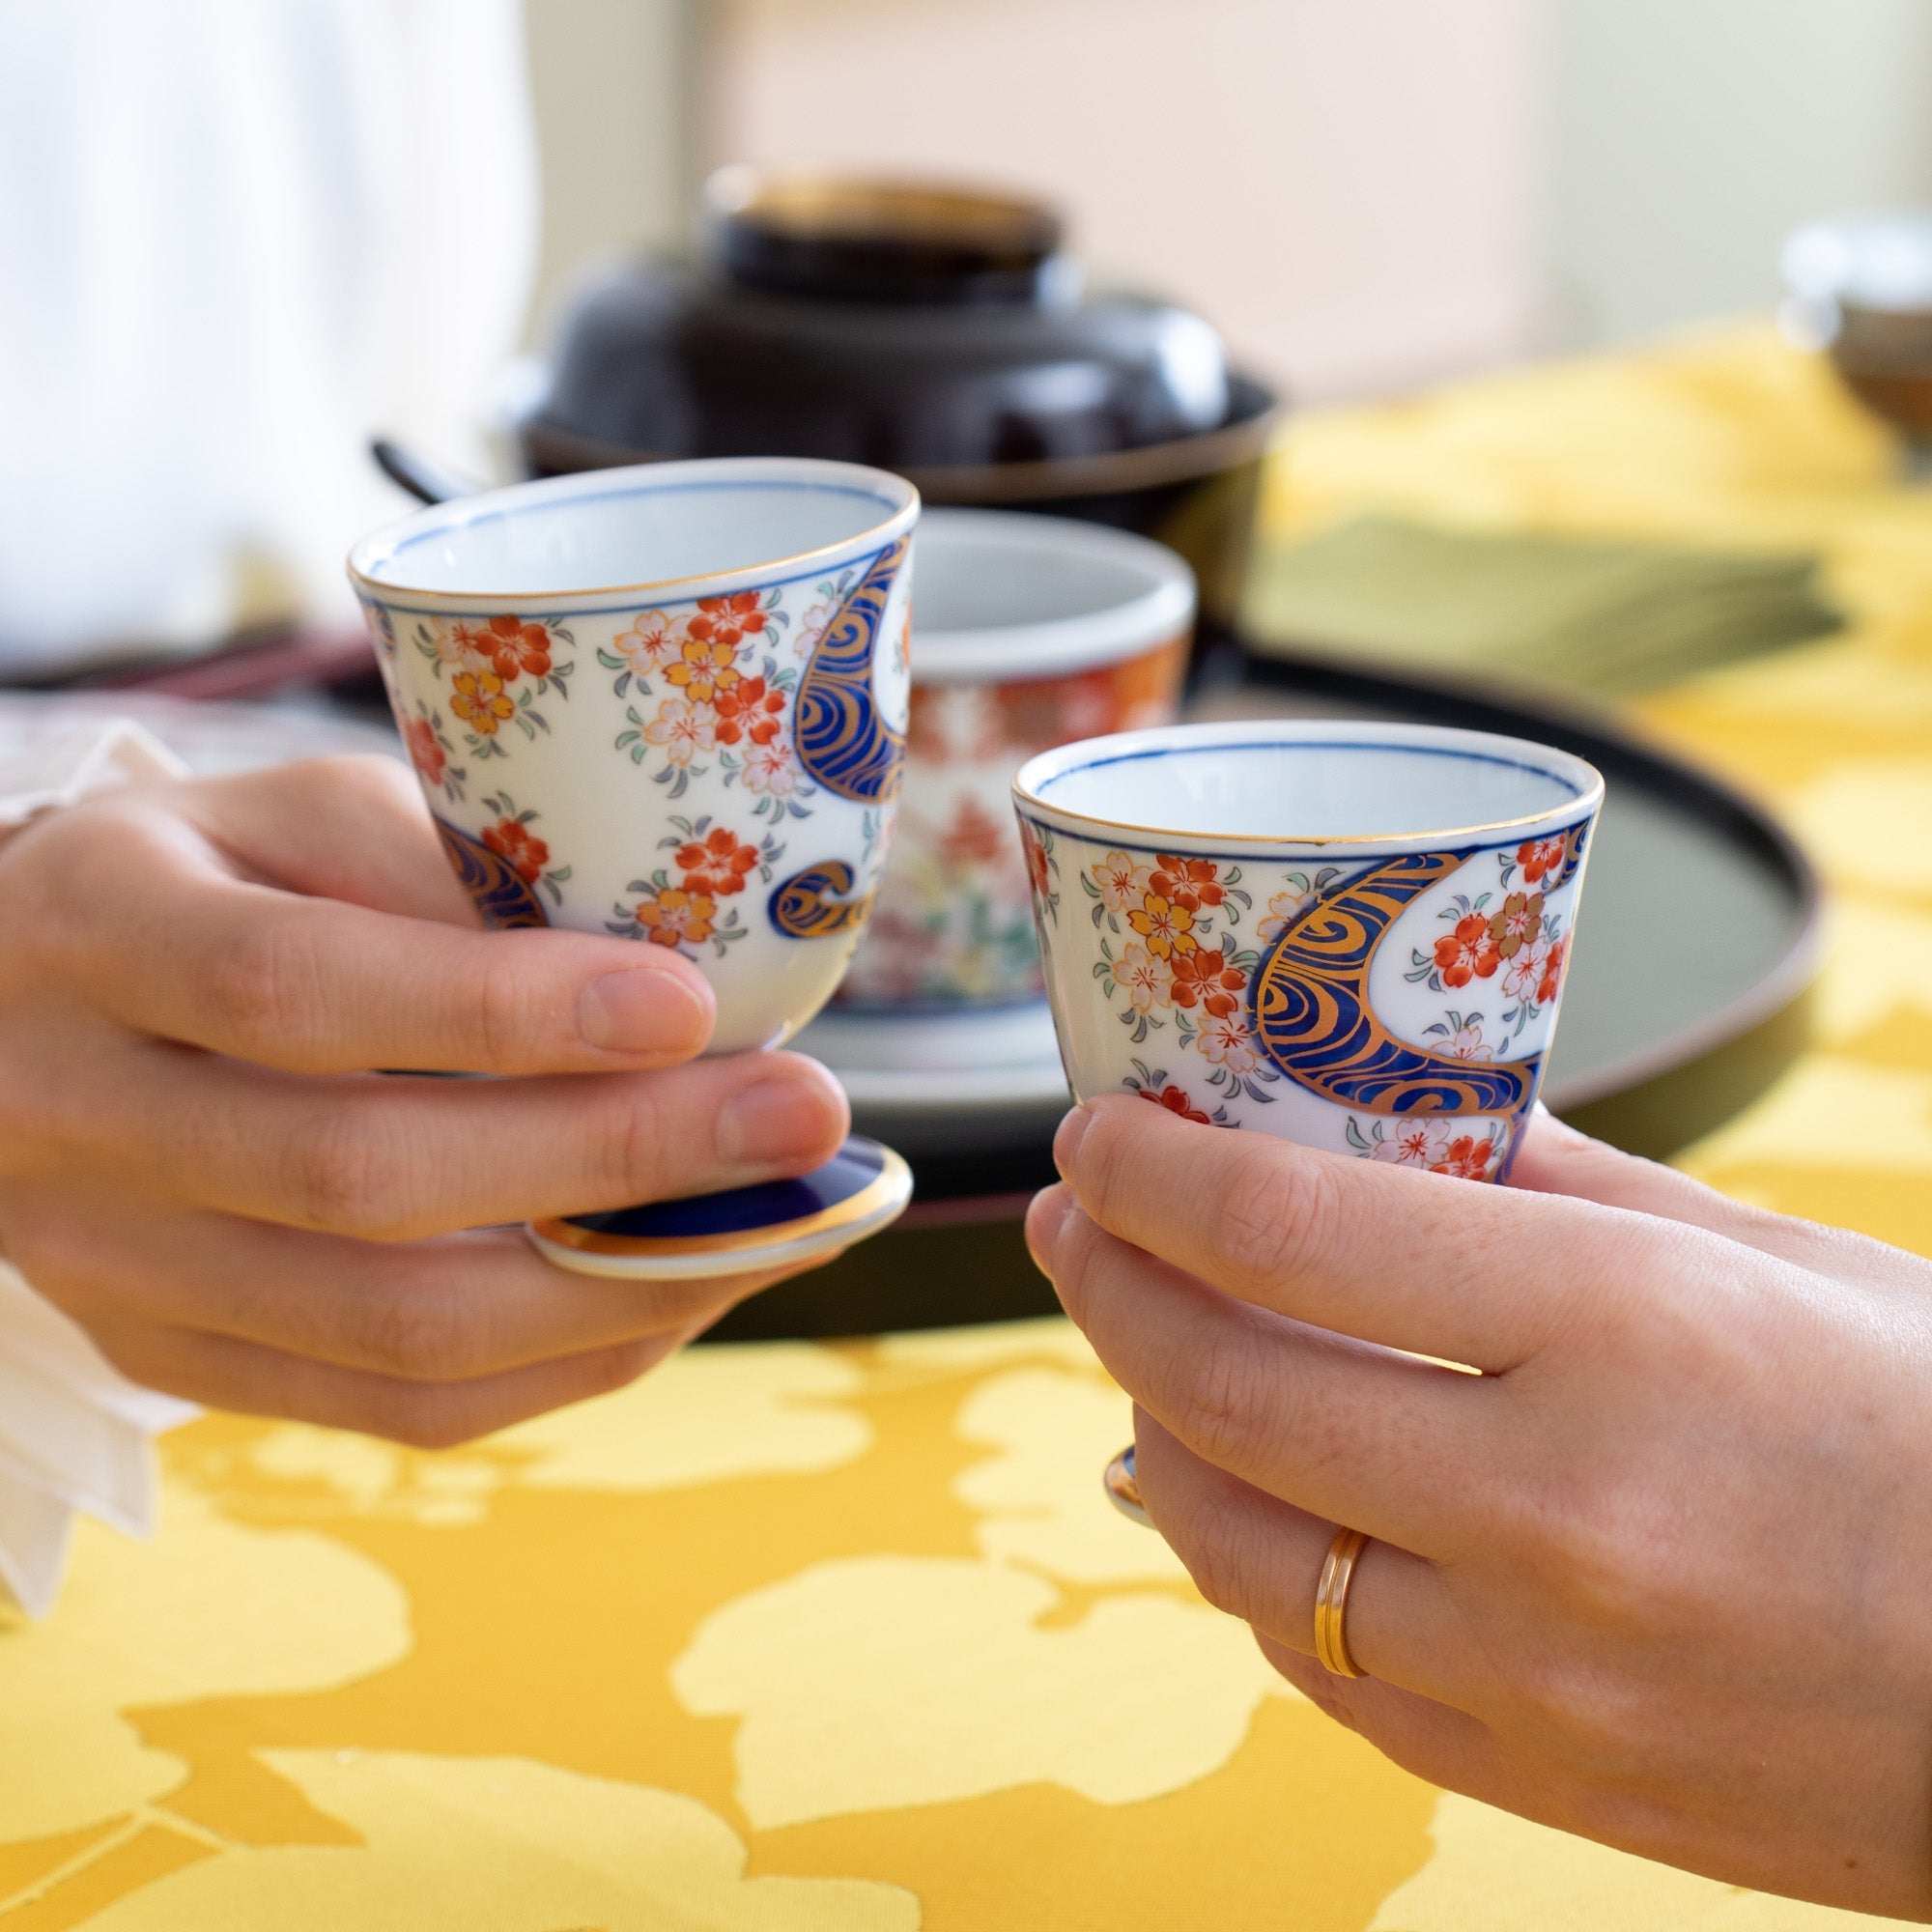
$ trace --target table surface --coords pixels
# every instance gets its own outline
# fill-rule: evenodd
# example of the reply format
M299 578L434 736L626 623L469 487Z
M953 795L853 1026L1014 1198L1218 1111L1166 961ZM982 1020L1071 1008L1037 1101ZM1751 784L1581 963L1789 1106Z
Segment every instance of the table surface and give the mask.
M1662 1926L1749 1932L1863 1922L1708 1883L1527 1825L1403 1775L1278 1683L1240 1627L1202 1605L1162 1545L1106 1509L1097 1470L1128 1435L1128 1408L1067 1325L1046 1322L835 1346L777 1345L694 1350L624 1393L438 1456L300 1427L210 1415L166 1440L163 1529L147 1547L85 1527L58 1614L35 1628L0 1612L0 1932L258 1928L877 1928L1294 1927L1296 1932L1551 1932ZM1895 451L1813 364L1755 327L1684 339L1659 352L1520 371L1400 405L1304 419L1273 471L1264 514L1284 533L1369 505L1489 526L1818 548L1855 621L1841 636L1647 700L1639 718L1772 799L1811 846L1838 892L1817 1047L1768 1097L1685 1162L1734 1195L1932 1248L1932 493L1895 482Z

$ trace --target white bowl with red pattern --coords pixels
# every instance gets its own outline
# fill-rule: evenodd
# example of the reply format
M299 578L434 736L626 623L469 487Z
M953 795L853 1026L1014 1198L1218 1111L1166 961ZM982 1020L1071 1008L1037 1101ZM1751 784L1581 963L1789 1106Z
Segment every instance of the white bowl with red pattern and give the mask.
M925 512L914 546L918 571L912 621L910 720L895 844L867 928L834 1003L838 1014L904 1015L1037 1005L1043 994L1025 866L1009 801L1012 776L1035 753L1071 740L1173 721L1194 618L1196 586L1189 567L1165 547L1142 537L1063 518L945 507Z

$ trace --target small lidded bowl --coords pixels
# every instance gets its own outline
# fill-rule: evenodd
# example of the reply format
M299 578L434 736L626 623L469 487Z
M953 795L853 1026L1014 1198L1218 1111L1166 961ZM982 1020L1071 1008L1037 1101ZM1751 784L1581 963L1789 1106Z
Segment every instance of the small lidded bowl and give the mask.
M1043 993L1025 863L1010 812L1010 781L1028 757L1071 740L1169 723L1175 715L1196 608L1192 574L1179 557L1149 539L1065 520L980 510L928 511L915 543L918 575L913 612L910 718L896 834L869 924L836 999L842 1010L895 1011L1035 1003Z

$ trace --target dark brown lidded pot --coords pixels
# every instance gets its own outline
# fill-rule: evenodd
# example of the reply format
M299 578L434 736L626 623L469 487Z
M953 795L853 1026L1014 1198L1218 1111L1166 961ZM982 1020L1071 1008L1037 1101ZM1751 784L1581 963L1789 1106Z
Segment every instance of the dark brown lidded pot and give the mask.
M516 423L526 463L536 475L676 457L792 453L873 464L909 476L928 502L996 505L1071 516L1146 533L1171 545L1195 567L1208 628L1233 627L1263 456L1278 409L1264 385L1228 370L1220 338L1201 317L1139 295L1085 295L1057 213L1037 202L978 189L862 179L769 176L730 167L707 185L707 257L700 266L640 258L608 270L579 290L558 324L546 388Z

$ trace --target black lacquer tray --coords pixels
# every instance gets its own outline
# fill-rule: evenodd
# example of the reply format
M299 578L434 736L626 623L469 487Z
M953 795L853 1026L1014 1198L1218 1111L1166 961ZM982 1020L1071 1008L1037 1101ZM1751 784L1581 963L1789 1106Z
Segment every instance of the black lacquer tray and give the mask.
M1633 1151L1662 1158L1724 1122L1763 1091L1803 1049L1818 952L1819 883L1802 852L1759 805L1599 714L1526 703L1459 684L1434 685L1301 661L1229 656L1195 695L1190 713L1200 717L1288 715L1378 717L1505 732L1555 745L1596 763L1607 785L1562 1017L1544 1094L1549 1107L1576 1125ZM1056 1304L1024 1250L1019 1217L1033 1190L1051 1179L1050 1138L1065 1102L1035 1096L931 1122L858 1111L857 1127L901 1146L916 1171L915 1204L896 1227L829 1264L743 1304L713 1333L720 1338L842 1334L1005 1319L1048 1311Z

